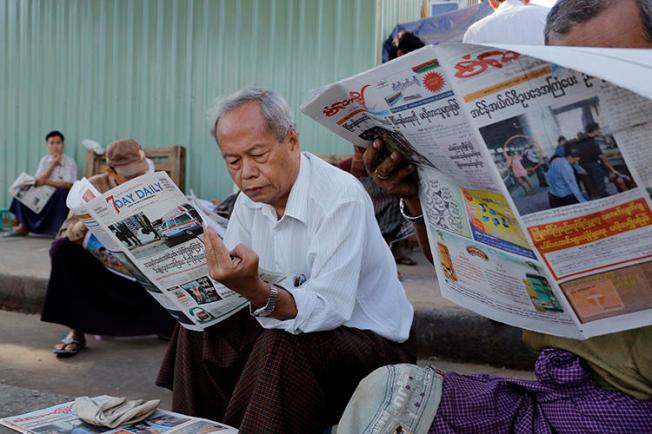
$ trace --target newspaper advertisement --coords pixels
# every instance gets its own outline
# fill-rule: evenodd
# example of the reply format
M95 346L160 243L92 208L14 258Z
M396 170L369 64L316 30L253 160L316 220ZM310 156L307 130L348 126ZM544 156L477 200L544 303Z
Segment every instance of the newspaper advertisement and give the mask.
M120 262L121 267L112 271L129 275L138 282L183 326L192 330L202 330L227 318L249 304L247 300L210 277L205 256L203 222L212 227L222 237L226 227L225 219L202 209L198 201L186 198L165 172L156 172L139 177L100 195L87 191L81 191L89 217L84 221L92 235L86 242L86 246L101 245L105 250L96 254L104 264ZM293 283L291 277L278 273L260 272L263 280L283 286Z
M564 68L562 60L570 57L563 47L546 47L546 61L518 52L529 47L499 48L453 43L426 47L355 76L324 87L301 108L303 112L357 146L368 146L376 137L384 140L389 152L397 151L419 168L419 194L442 296L489 318L531 330L580 339L652 324L652 216L650 196L652 183L652 157L648 142L652 136L652 100L583 71ZM602 55L599 67L607 70L615 52L595 50L590 55Z
M55 190L54 187L44 185L42 186L36 186L34 177L29 174L22 172L10 187L8 192L21 203L35 213L39 214L53 195Z
M88 424L77 417L74 407L74 402L68 402L44 409L17 416L0 419L0 424L20 433L29 434L93 434L97 433L118 434L166 433L173 434L209 434L213 433L226 434L236 434L238 430L229 426L205 419L197 418L159 409L146 419L140 422L111 429ZM109 397L102 396L93 398L97 403Z

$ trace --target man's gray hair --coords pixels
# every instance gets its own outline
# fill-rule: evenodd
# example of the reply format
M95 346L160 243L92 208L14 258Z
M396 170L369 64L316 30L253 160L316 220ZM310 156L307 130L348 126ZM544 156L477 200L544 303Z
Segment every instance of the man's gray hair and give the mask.
M258 102L260 107L262 117L265 119L268 127L275 135L278 141L283 141L289 132L294 126L293 116L288 104L284 98L278 94L272 91L260 88L249 87L244 88L229 96L217 99L214 105L209 111L209 120L211 123L211 133L217 142L216 130L218 122L222 116L249 102Z
M610 0L559 0L553 7L548 14L545 29L545 43L548 44L550 36L554 34L564 35L569 33L572 29L574 25L584 23L596 17L610 7L622 6L620 1ZM641 22L644 35L647 40L652 41L652 0L634 0L638 3Z

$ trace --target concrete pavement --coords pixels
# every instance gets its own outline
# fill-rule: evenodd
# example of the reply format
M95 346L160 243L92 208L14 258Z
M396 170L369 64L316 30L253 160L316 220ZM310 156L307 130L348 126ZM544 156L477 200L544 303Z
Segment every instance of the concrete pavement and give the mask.
M161 408L171 409L171 392L155 386L154 381L167 344L153 337L125 338L97 341L91 336L87 336L89 347L73 358L57 359L49 350L65 330L60 326L40 322L38 315L4 311L0 311L0 329L2 333L0 344L0 417L22 414L56 404L72 400L77 396L93 396L105 394L145 399L161 399ZM422 365L430 364L444 370L462 373L483 373L529 379L534 378L531 371L510 370L484 365L460 363L435 357L418 361ZM7 434L12 431L0 428L0 434Z
M532 370L534 356L520 341L520 330L485 318L458 306L441 297L432 267L418 251L411 254L418 262L417 266L398 266L407 294L415 308L413 335L419 358L437 357L467 362ZM50 269L48 249L52 239L28 237L20 238L0 239L0 308L23 312L39 312L44 296Z

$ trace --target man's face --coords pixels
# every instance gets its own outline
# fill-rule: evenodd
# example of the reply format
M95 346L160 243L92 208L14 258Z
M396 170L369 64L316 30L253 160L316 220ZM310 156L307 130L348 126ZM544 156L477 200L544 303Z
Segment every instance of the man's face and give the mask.
M562 35L550 33L548 44L553 45L616 48L652 48L652 42L646 39L643 32L637 0L619 0L617 6L611 6L594 18L582 24L575 24L569 33Z
M222 116L216 128L216 134L222 154L232 179L242 192L255 202L267 203L275 208L279 216L283 214L290 191L298 173L300 157L299 141L295 130L291 129L283 141L278 141L275 134L268 127L261 113L258 101L246 103Z
M47 145L49 154L53 156L62 154L64 149L64 143L62 140L60 136L51 136L47 141Z

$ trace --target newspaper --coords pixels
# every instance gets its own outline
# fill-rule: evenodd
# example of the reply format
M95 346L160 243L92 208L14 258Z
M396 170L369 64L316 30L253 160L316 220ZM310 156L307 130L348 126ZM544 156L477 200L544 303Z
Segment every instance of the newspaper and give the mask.
M418 167L420 186L419 193L436 270L443 296L486 317L522 328L580 339L652 324L652 216L650 194L652 190L652 153L648 147L652 132L652 105L649 78L652 71L652 56L644 50L585 49L517 46L500 48L453 43L426 47L360 74L319 89L301 111L357 146L368 146L375 138L382 138L390 150L396 150ZM578 202L553 208L548 192L570 188L579 194L562 197ZM560 136L567 138L574 158L557 157ZM619 87L603 78L617 80ZM563 66L571 63L575 70Z
M226 434L234 434L239 431L232 427L205 419L187 416L169 411L159 410L146 419L135 424L122 426L112 429L91 425L79 419L74 410L74 402L68 402L44 409L17 416L0 419L0 424L18 432L26 434L41 434L45 433L68 434L88 434L95 433L128 434L157 433L182 434L209 434L213 433ZM99 402L109 397L100 396L93 399Z
M82 219L89 230L84 246L112 271L139 282L183 327L193 330L202 330L227 318L249 304L248 300L209 277L205 255L203 222L209 225L222 237L226 229L227 220L203 208L200 202L194 198L188 199L178 188L165 172L156 172L139 177L102 194L98 193L87 180L83 180L74 186L74 197L81 198L83 206L73 203L68 204L78 212L88 212ZM292 276L261 270L260 275L263 280L283 286L294 285Z
M51 186L35 186L35 177L23 172L18 177L10 187L9 189L9 193L20 202L36 214L40 213L55 192L55 188Z

